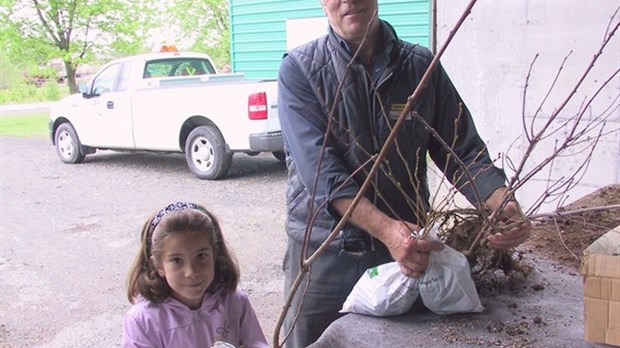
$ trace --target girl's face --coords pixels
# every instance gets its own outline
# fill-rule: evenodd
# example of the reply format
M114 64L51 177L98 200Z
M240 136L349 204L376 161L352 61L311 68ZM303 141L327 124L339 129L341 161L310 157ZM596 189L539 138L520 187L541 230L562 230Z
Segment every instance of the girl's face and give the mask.
M165 278L172 291L172 297L193 309L199 308L204 294L214 279L215 267L215 261L214 250L208 241L207 237L202 233L195 231L195 233L174 233L169 235L165 240L160 262L156 267L159 275Z

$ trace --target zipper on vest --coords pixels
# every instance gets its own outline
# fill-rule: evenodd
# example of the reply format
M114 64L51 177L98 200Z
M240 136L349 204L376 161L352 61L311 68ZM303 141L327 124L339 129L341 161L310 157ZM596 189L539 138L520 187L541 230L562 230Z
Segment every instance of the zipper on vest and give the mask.
M377 137L376 101L379 96L377 93L378 85L373 88L372 79L372 74L366 74L365 84L366 82L366 92L373 98L370 98L368 107L370 120L368 121L370 125L373 145L373 150L374 154L378 154L380 150L379 143ZM379 184L378 175L375 175L373 178L375 188L373 194L373 204L377 207ZM376 251L375 240L374 236L369 234L370 238L370 249L372 252Z
M380 88L392 75L392 70L382 76L373 90L366 86L369 93L372 92L372 103L371 108L372 112L371 119L372 117L371 128L373 144L375 154L379 153L380 149L377 138L376 132L376 125L375 123L377 119L376 102L377 99L380 99L380 95L377 92ZM373 204L377 207L378 198L378 194L379 184L378 177L376 174L373 180L374 180L376 189L374 191L373 200ZM376 251L375 242L375 238L370 234L371 251ZM368 83L368 79L372 79L372 75L367 78L365 83Z

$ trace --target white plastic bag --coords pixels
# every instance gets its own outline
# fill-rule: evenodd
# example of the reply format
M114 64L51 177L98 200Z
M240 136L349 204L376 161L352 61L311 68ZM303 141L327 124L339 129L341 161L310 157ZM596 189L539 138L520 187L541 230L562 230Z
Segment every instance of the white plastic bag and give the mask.
M353 313L377 316L390 316L402 314L410 309L418 296L417 279L409 278L401 273L399 265L395 262L391 262L370 268L362 275L347 298L340 313Z
M474 283L471 274L470 266L465 256L461 253L453 249L446 245L441 251L431 252L428 268L425 273L419 280L419 292L425 306L435 313L443 315L448 314L472 312L481 312L484 308L481 303Z

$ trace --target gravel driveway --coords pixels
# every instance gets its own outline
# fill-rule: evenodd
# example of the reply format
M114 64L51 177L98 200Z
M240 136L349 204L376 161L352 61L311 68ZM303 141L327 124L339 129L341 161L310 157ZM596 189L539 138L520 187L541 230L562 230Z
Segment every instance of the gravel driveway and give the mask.
M285 166L268 153L252 157L242 154L235 154L229 178L219 181L201 181L191 174L182 155L100 152L87 158L84 164L70 165L61 163L48 139L0 137L0 347L119 347L123 315L129 307L125 289L125 277L138 247L140 230L150 213L173 200L188 200L203 203L219 216L225 236L237 254L241 267L241 286L247 291L270 343L283 300L281 263L285 242L284 230L286 177Z

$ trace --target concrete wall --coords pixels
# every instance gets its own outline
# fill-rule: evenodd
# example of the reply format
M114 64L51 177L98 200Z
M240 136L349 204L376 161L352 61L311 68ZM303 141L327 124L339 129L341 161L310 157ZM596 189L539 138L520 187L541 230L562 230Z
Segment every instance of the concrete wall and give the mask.
M442 62L475 118L479 132L488 144L492 155L506 154L515 162L521 161L527 142L524 138L523 119L528 126L534 121L535 127L540 127L569 94L599 48L611 19L620 4L617 0L506 0L502 1L480 0L477 4L442 58ZM620 181L620 112L619 107L620 77L616 76L608 87L602 90L587 113L587 117L605 116L607 120L606 131L612 131L601 139L578 186L570 191L565 203L570 202L598 188ZM619 32L569 104L564 109L554 127L559 129L555 135L538 146L528 162L528 169L539 163L552 151L556 140L564 140L567 128L558 125L579 112L582 103L593 95L596 91L620 66ZM575 171L584 161L592 143L573 148L583 152L560 158L555 162L551 171L547 170L539 174L518 192L518 199L528 208L544 192L546 185L560 178L579 177ZM441 47L468 2L464 0L437 0L437 48ZM538 118L533 116L550 89L559 67L569 53L560 77L540 110ZM523 108L523 94L530 64L538 53L537 59L532 71ZM544 205L541 212L555 209L557 202ZM619 23L620 15L616 14L612 25ZM587 123L583 120L578 127L582 127ZM513 171L507 170L510 177Z

